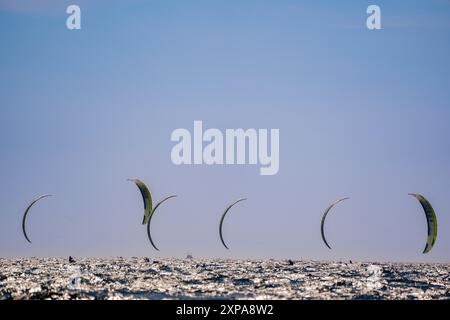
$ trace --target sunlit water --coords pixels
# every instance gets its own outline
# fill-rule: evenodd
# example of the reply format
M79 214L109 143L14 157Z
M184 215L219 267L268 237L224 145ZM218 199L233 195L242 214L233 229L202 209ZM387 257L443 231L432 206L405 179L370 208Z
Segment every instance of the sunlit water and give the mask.
M49 258L29 258L25 259L0 259L0 299L450 299L450 264L355 263L300 261L278 261L272 260L256 261L252 260L186 259L149 259L141 258L121 259L77 259L75 263L69 263L67 259Z

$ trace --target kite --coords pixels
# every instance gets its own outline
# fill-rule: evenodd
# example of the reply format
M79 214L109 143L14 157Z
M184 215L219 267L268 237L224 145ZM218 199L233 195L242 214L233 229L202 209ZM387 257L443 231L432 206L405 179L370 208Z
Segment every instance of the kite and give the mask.
M419 194L409 193L409 195L413 196L419 201L424 211L427 221L427 240L423 254L428 253L432 248L435 243L437 236L437 220L435 212L429 201L422 195Z
M246 198L242 198L238 200L237 200L227 207L222 216L220 221L219 228L219 233L220 239L222 243L226 249L229 249L225 242L223 238L223 231L222 233L223 226L223 222L225 217L231 208L238 203L242 201L247 200Z
M22 230L25 238L30 244L31 242L27 235L26 230L26 219L29 212L33 205L40 200L44 198L52 196L49 194L45 194L47 195L43 195L36 198L29 204L24 213L22 221Z
M337 200L330 205L325 211L322 217L321 224L321 235L324 242L326 246L330 249L332 249L326 240L324 232L324 226L325 220L328 214L333 207L342 201L349 199L350 198L346 197Z

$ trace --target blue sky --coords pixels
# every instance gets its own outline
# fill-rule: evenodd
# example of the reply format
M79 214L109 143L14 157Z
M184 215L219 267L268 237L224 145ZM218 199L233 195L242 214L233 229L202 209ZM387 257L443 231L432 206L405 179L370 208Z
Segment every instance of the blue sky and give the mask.
M0 1L0 219L0 256L185 256L188 252L199 257L335 259L341 260L450 261L450 125L450 41L450 2L442 0L412 1L190 1L41 1ZM174 166L170 159L172 130L179 128L192 129L194 120L202 120L205 128L280 128L280 172L274 176L259 176L259 166ZM140 178L147 182L156 200L174 193L180 196L160 209L152 221L153 238L162 252L152 251L142 224L142 202L136 187L125 179ZM426 233L425 218L418 202L406 194L410 192L422 193L431 201L437 213L439 225L437 242L430 254L422 255ZM320 239L320 217L330 202L343 195L352 198L335 209L327 219L327 237L334 250L328 250ZM231 251L224 250L218 238L218 221L227 204L243 195L249 199L230 213L225 223L225 235ZM34 207L27 222L32 245L24 241L20 228L22 211L33 197L46 193L55 194ZM82 9L82 30L67 31L65 8L76 2ZM365 28L367 5L378 4L382 11L382 30L370 31Z

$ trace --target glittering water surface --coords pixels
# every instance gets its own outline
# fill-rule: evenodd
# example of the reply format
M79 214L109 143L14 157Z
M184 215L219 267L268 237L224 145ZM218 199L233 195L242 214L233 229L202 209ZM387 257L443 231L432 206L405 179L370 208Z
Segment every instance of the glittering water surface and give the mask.
M154 259L138 258L124 259L120 258L110 259L79 259L74 263L69 263L67 259L49 258L29 258L25 259L0 259L0 299L450 299L450 264L358 263L263 260L265 261L204 259L200 260L182 259Z

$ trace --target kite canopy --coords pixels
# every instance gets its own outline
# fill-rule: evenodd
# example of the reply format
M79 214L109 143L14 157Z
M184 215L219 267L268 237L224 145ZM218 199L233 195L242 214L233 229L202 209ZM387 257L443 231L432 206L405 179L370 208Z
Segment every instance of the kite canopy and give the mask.
M151 221L152 218L154 213L161 204L169 199L176 197L177 197L177 195L173 195L165 198L158 203L156 205L150 215L147 225L147 232L148 238L152 246L158 251L160 251L159 250L154 243L151 236L151 231L150 227Z
M220 239L222 243L226 249L229 249L225 243L224 238L223 240L223 235L222 231L223 227L223 223L224 219L228 212L233 206L242 201L247 200L246 198L242 198L238 200L229 205L224 212L221 218L219 226L219 233Z
M52 196L49 194L45 194L47 195L42 195L32 200L33 201L29 204L24 213L22 221L22 230L25 238L30 244L31 242L27 235L26 230L26 220L28 213L33 205L40 200L44 198Z
M423 254L428 253L433 247L435 243L437 236L437 219L433 208L428 200L424 196L419 194L409 193L409 194L417 199L420 203L424 211L427 221L427 240Z
M332 249L331 248L327 241L325 237L324 230L324 226L325 220L328 214L333 207L339 203L350 198L346 197L337 200L330 205L325 211L322 217L321 224L321 233L322 239L327 247L330 249Z
M150 216L152 212L152 199L151 194L144 182L138 179L129 179L127 180L133 182L136 184L140 191L143 199L144 205L144 215L143 219L142 224L148 224L150 219Z

